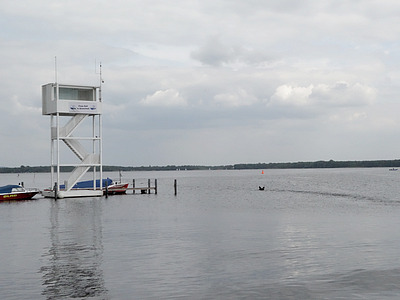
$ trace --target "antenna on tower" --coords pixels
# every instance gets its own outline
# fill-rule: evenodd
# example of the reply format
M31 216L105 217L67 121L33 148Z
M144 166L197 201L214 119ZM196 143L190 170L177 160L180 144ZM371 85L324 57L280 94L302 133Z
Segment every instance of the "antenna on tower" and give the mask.
M101 103L102 99L102 93L101 95L102 89L102 85L104 82L103 78L102 77L102 64L100 61L99 66L99 73L97 73L97 63L95 59L95 70L96 74L99 74L99 82L100 80L99 89L99 100Z
M100 61L100 67L99 65L100 69L100 84L104 83L104 81L102 77L102 64Z

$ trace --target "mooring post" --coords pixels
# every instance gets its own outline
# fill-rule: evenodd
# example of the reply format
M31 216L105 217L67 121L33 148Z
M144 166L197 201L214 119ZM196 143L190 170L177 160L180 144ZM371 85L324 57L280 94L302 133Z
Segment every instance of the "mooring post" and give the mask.
M108 197L108 184L106 184L105 191L105 195L107 199Z
M177 195L177 179L175 179L174 182L174 194Z
M157 179L155 179L155 194L157 194Z
M55 182L54 187L54 198L56 202L57 200L58 186L57 182Z
M132 182L133 186L133 190L132 188L133 191L133 194L135 194L135 179L133 179L133 184Z
M148 179L148 194L152 193L151 192L151 188L150 190L151 185L151 181L152 180Z

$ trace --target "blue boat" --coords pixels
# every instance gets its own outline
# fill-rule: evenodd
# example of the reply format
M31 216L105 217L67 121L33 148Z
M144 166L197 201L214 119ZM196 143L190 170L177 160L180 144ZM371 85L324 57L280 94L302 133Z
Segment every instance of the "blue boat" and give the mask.
M120 183L114 182L109 178L106 179L102 179L102 188L104 193L106 193L106 187L107 189L107 193L111 195L114 194L125 194L128 187L128 183ZM75 184L72 188L74 190L89 190L93 189L93 180L89 180L85 181L82 181ZM96 189L100 189L100 179L96 180ZM60 191L65 190L65 185L60 185Z
M93 189L93 180L88 180L86 181L82 181L75 184L72 188L75 189ZM108 186L112 185L113 181L109 178L105 179L102 179L102 186L104 189L107 185ZM97 179L96 182L96 188L100 188L100 179ZM65 189L65 185L60 185L60 189Z

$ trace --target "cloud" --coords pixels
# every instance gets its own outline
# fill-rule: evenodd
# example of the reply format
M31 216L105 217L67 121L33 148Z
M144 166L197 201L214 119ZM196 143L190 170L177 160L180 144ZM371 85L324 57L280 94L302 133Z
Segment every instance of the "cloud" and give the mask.
M238 107L243 106L249 106L258 102L260 101L254 95L250 95L246 90L240 88L235 91L231 92L218 94L214 96L214 98L215 102L220 104L224 106Z
M321 104L332 106L344 106L348 107L361 106L366 106L371 104L376 100L377 92L375 88L359 83L350 84L346 82L342 81L336 83L333 85L329 85L319 84L313 88L311 98L319 99Z
M147 106L165 106L169 107L174 106L185 106L187 105L187 101L181 96L179 92L174 89L167 89L169 90L157 91L151 95L146 96L145 98L140 101L141 104Z
M292 86L287 84L279 86L271 97L271 101L267 104L272 105L293 106L291 107L302 106L329 107L343 107L366 106L371 105L376 98L377 94L377 90L369 86L358 83L351 84L341 81L331 85L325 84L312 85L301 87L303 86Z
M205 65L216 67L225 66L231 66L235 68L242 68L250 65L275 64L280 56L273 51L265 51L259 47L255 48L253 44L243 45L239 44L233 40L226 40L220 35L216 35L207 37L203 44L200 45L189 54L191 58Z
M294 87L286 84L278 87L274 93L271 98L271 103L277 105L303 106L311 103L310 96L312 93L313 86L311 85L307 87Z
M196 50L191 53L191 57L199 61L204 64L214 66L219 66L225 63L230 63L236 60L239 53L239 49L224 43L221 40L219 36L214 36L208 38L206 42L200 47Z

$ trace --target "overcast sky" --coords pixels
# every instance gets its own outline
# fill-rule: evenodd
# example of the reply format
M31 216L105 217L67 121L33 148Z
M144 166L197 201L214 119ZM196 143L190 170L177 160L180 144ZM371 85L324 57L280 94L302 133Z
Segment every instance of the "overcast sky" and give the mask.
M58 82L66 84L98 85L99 80L97 64L101 61L103 66L103 160L105 165L216 165L240 163L308 161L325 160L371 160L399 158L400 148L400 2L392 0L209 0L194 1L182 0L63 0L1 0L0 5L0 57L1 77L0 88L1 118L0 166L50 165L50 117L41 114L41 85L55 81L55 57L57 57Z

